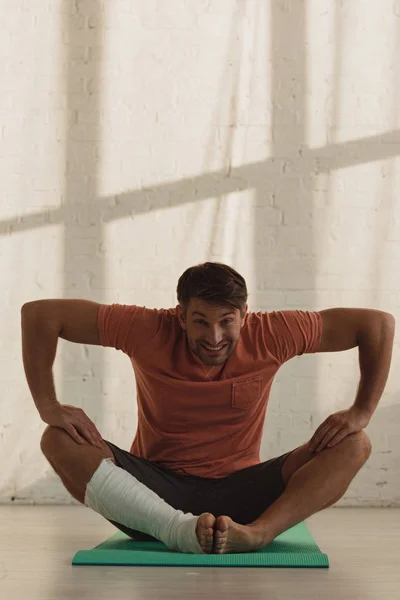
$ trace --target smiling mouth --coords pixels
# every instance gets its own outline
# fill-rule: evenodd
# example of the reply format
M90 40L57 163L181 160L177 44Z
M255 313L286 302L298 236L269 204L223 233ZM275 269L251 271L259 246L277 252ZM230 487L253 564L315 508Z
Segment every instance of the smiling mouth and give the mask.
M225 344L220 347L216 349L211 349L203 344L202 343L202 347L210 354L218 354L222 352L227 346L227 344Z

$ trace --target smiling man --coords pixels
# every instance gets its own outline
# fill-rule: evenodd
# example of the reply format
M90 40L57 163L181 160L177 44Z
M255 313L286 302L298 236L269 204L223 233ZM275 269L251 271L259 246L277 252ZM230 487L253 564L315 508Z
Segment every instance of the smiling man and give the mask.
M252 552L266 546L280 533L339 500L370 455L371 444L363 429L367 426L383 392L389 372L394 334L394 317L386 312L368 309L338 308L316 311L286 310L254 313L248 311L246 282L240 274L227 265L209 262L187 269L177 282L178 306L170 309L151 309L135 305L99 304L85 300L44 300L27 303L22 309L23 360L28 383L42 420L48 424L41 441L41 449L71 494L134 538L162 540L170 549L194 553ZM307 353L343 351L358 347L361 377L354 405L329 416L303 445L261 463L259 453L272 382L280 367L293 357ZM101 345L123 351L130 359L137 380L138 428L129 452L102 438L92 420L79 408L58 403L55 395L52 371L58 337L77 343Z
M214 306L198 298L194 298L189 301L188 309L184 314L181 308L177 306L178 316L182 327L186 330L188 345L204 364L210 366L218 366L224 364L228 358L235 350L240 338L240 331L245 322L247 307L245 309L243 317L239 310L230 310L223 306ZM190 318L186 324L186 313L190 313ZM211 330L208 323L212 324Z

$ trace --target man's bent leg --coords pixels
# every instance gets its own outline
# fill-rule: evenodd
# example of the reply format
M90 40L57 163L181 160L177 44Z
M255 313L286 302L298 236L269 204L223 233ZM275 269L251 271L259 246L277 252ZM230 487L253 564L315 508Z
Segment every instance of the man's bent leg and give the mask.
M42 440L41 447L50 463L62 479L67 488L77 499L109 520L113 520L126 526L149 534L164 542L168 547L185 552L198 553L211 551L215 518L207 512L199 517L176 510L130 474L116 465L113 458L104 456L104 451L87 444L78 444L65 431L58 428L47 428ZM111 450L106 444L108 451L112 454ZM70 465L74 465L73 473Z
M280 534L317 512L333 504L343 496L352 480L367 460L371 451L369 439L364 432L346 437L336 447L326 448L294 473L282 495L252 523L246 526L236 524L227 516L218 517L216 522L215 541L215 549L217 553L238 552L245 552L259 549L267 545Z
M337 501L343 496L354 477L366 462L370 454L371 448L367 435L361 431L362 435L355 434L346 438L332 448L326 448L305 465L295 472L289 481L284 493L251 525L254 526L261 525L268 529L267 540L271 540L284 531Z
M77 500L83 504L87 485L102 460L108 458L115 462L112 451L108 445L103 441L101 450L87 442L84 444L78 444L65 430L51 426L48 426L43 433L40 446L43 453L50 464L61 479L68 492Z

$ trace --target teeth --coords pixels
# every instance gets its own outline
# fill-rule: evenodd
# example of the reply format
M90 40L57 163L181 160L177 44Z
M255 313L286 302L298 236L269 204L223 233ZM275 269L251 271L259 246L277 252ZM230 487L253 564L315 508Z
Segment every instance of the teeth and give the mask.
M214 348L207 346L205 346L207 349L217 351L221 349L223 349L221 348L225 345L223 345L216 348Z

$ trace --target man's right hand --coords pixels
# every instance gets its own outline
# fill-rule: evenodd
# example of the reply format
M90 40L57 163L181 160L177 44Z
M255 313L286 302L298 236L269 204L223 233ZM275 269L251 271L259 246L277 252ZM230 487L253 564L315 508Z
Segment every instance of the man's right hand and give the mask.
M101 448L103 447L103 440L101 435L92 421L81 408L70 405L62 405L57 402L51 408L40 414L42 420L49 425L63 429L79 444L84 444L88 442L92 445Z

